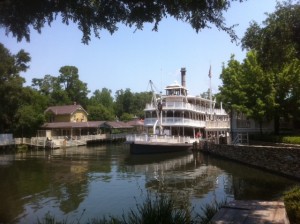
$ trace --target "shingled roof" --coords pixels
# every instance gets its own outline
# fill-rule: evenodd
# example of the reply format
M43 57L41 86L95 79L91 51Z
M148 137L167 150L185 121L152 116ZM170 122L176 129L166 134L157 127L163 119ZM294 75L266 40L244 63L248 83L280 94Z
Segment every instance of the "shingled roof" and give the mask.
M62 106L56 106L48 107L45 111L45 113L50 112L51 112L56 115L64 115L68 114L69 115L74 113L74 112L78 110L82 110L87 114L88 114L87 111L85 111L81 105L66 105Z
M133 126L129 125L124 122L120 121L108 121L104 122L104 123L100 125L100 127L104 127L114 129L126 129L133 128Z
M45 129L50 129L67 128L97 128L105 122L106 121L91 121L87 122L60 122L50 123L46 123L41 127Z

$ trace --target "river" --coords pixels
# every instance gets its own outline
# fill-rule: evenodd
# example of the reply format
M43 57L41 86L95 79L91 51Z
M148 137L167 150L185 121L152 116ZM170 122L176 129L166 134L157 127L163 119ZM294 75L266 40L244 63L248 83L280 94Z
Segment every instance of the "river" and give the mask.
M128 145L122 144L109 144L95 147L78 147L48 151L33 149L21 154L13 154L1 153L0 158L0 196L1 200L0 207L0 223L35 223L43 218L48 213L55 216L57 220L66 220L71 223L85 222L92 219L111 215L120 217L131 209L136 208L136 203L141 204L147 195L155 195L160 192L169 194L178 203L186 203L192 210L194 215L201 214L201 207L206 204L215 201L242 199L276 200L286 190L300 182L230 161L198 153L182 153L147 155L130 155Z

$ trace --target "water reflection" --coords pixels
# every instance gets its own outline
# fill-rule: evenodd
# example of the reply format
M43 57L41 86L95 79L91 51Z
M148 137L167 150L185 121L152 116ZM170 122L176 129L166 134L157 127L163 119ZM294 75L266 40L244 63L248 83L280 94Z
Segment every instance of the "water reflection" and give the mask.
M43 217L49 211L61 220L67 217L69 221L79 220L84 221L105 215L121 215L130 208L134 208L135 204L142 201L145 196L146 191L167 193L179 197L178 202L187 204L199 211L198 207L213 200L232 199L257 199L272 200L280 196L283 191L292 186L299 183L289 179L229 161L217 159L200 153L192 154L180 153L156 155L140 155L136 156L130 155L127 147L123 145L108 145L89 148L84 147L44 151L32 150L25 154L9 155L0 155L0 196L1 200L0 211L0 222L9 222L32 223Z

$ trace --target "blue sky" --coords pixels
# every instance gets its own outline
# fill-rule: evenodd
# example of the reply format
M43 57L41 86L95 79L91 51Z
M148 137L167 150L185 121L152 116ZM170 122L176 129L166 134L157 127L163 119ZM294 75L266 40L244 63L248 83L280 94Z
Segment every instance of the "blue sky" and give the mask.
M212 68L212 93L218 92L218 88L221 84L219 77L221 72L222 62L226 64L232 53L240 62L244 59L246 52L241 50L241 46L231 42L229 35L223 31L219 31L215 28L205 29L198 33L187 23L180 22L168 17L160 23L158 32L152 31L153 24L146 24L143 30L137 30L121 25L118 31L111 35L107 31L102 31L100 40L93 37L88 46L81 43L82 34L74 24L67 26L63 24L59 20L44 28L40 35L32 29L30 43L25 41L19 42L10 35L6 37L4 29L0 29L1 42L15 55L22 48L31 55L30 69L26 72L21 74L26 80L26 85L31 85L32 78L41 78L47 74L58 76L60 67L67 65L76 66L79 70L80 80L87 83L89 89L93 92L97 89L107 88L112 90L113 97L116 90L130 88L132 92L150 91L148 81L152 80L159 91L163 90L165 86L172 83L176 80L180 83L180 68L185 67L187 71L186 81L189 94L198 95L209 88L209 80L208 75L210 64ZM239 24L235 29L237 35L242 38L251 21L256 21L260 24L266 17L265 12L271 13L275 11L276 0L249 0L242 3L234 2L229 10L224 13L227 25Z

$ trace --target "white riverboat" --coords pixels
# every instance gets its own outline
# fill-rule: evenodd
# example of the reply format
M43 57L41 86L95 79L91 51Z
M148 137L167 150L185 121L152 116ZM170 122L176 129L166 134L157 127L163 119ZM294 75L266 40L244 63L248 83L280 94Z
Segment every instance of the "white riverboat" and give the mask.
M130 144L131 153L135 154L144 153L150 153L165 152L186 150L192 147L193 142L203 139L209 139L218 143L227 142L229 138L230 122L229 116L222 107L216 108L216 102L212 99L211 92L209 99L198 96L189 95L186 86L186 68L181 68L181 84L175 83L168 85L165 89L165 94L156 95L152 87L153 95L151 103L147 104L144 110L145 114L144 125L147 134L140 136L128 136L127 140Z

